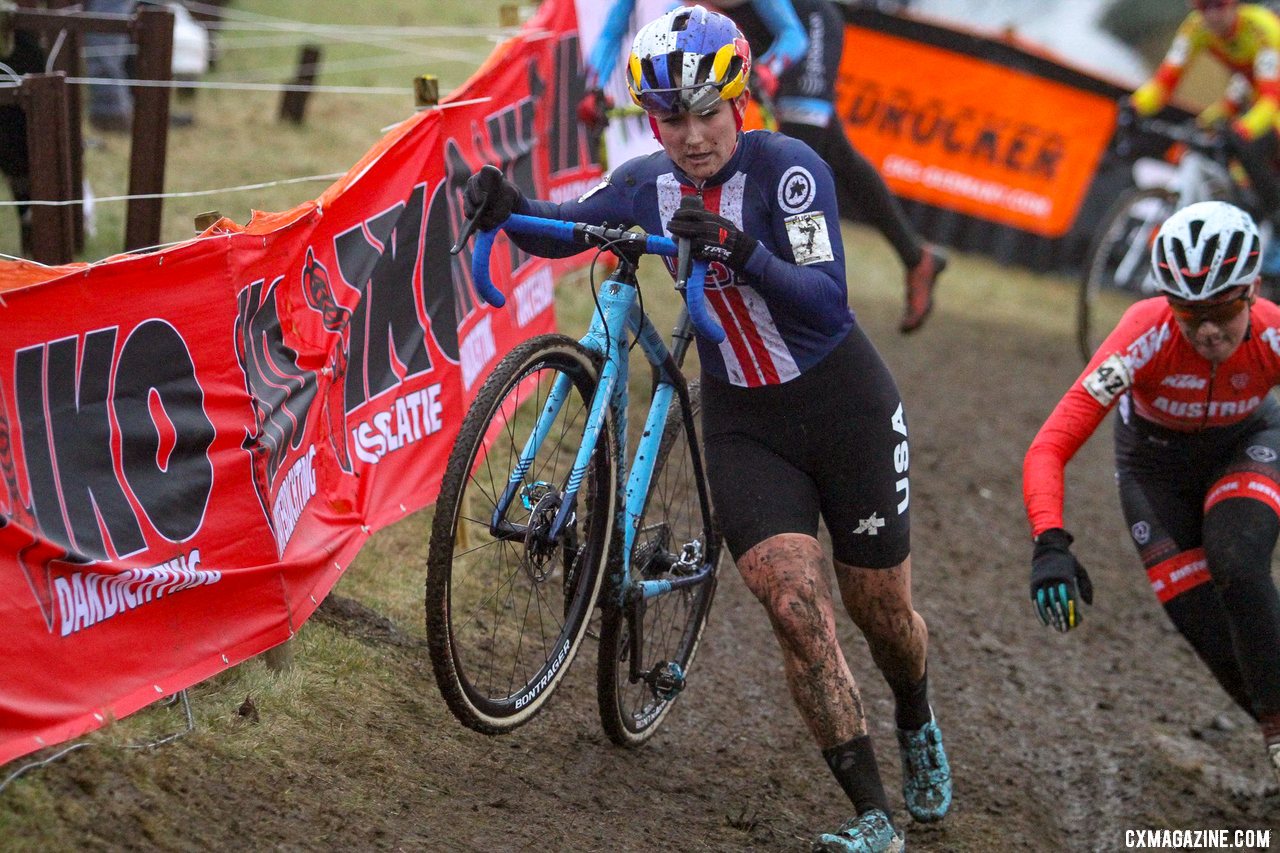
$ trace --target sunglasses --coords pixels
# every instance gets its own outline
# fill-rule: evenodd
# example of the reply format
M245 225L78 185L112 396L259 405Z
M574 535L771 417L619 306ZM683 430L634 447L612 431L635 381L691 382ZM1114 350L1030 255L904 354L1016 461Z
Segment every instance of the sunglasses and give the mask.
M647 112L662 115L685 111L697 115L701 115L711 112L722 99L721 86L703 83L690 86L661 89L651 89L641 92L638 98L639 105Z
M1179 321L1192 325L1198 325L1205 322L1211 322L1218 326L1235 319L1250 303L1251 289L1245 289L1241 294L1226 301L1207 304L1178 300L1171 297L1167 300L1174 315Z

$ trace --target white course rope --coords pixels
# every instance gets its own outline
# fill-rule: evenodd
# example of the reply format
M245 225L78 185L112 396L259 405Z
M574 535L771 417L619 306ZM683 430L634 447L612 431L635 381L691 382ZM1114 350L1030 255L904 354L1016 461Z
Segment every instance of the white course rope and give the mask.
M95 197L94 202L110 202L134 200L197 197L260 189L283 185L336 179L346 174L346 171L333 173L300 177L215 189L178 192ZM35 200L23 202L11 201L0 201L0 207L10 207L24 205L57 207L84 204L83 199L53 201L43 200Z
M215 14L224 22L231 20L260 24L259 29L278 30L307 33L313 32L325 34L333 40L368 45L370 41L359 26L318 25L260 14L213 6L196 2L187 2L187 6L194 11L201 11ZM388 36L376 40L376 45L416 54L421 52L422 45L404 42ZM394 36L401 35L395 31Z
M292 84L288 83L263 83L241 82L140 80L108 78L69 77L65 80L68 84L89 85L137 86L153 88L188 89L208 89L254 91L309 91L350 94L375 94L404 96L413 94L411 87L372 87Z

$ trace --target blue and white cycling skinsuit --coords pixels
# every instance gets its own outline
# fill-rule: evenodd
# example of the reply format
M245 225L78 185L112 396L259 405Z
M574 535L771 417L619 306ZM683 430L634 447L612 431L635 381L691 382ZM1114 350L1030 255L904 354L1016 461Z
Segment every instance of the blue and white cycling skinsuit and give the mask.
M727 334L720 346L697 339L703 377L703 422L713 500L731 552L737 557L770 536L789 531L816 535L819 511L832 534L836 559L850 565L884 569L901 563L909 552L906 421L892 377L857 325L847 303L844 255L831 168L806 145L782 134L754 131L740 134L735 151L720 172L700 185L683 174L663 151L633 159L576 201L561 203L524 199L516 212L570 221L640 227L650 234L667 234L666 225L685 195L700 195L705 208L721 215L758 240L742 275L714 262L707 275L708 305ZM519 236L516 241L525 251L544 256L563 256L579 250L554 241Z
M732 19L747 38L757 65L769 65L779 82L773 101L779 131L800 139L814 149L835 170L839 205L846 218L864 218L883 234L907 269L914 269L925 256L922 240L876 169L850 142L835 111L835 83L843 51L844 25L831 0L716 0L704 4ZM622 44L636 6L636 0L613 0L598 40L585 62L587 72L598 80L606 80L617 67Z

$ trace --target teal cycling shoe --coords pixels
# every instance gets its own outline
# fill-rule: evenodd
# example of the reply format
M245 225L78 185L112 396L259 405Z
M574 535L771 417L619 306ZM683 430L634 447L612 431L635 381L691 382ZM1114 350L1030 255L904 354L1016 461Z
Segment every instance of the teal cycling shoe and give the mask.
M903 835L894 829L887 815L879 809L873 809L847 821L833 833L824 833L812 845L811 851L827 851L831 853L900 853L906 849Z
M914 819L921 822L934 822L942 819L949 808L952 794L951 774L940 731L935 719L931 720L918 730L897 732L902 766L903 792L907 809Z

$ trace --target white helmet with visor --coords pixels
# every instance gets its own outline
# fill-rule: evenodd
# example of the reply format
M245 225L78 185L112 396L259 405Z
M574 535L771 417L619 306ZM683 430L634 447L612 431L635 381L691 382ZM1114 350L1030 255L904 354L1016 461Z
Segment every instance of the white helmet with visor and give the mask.
M1254 220L1243 210L1222 200L1194 203L1177 211L1161 225L1151 249L1153 274L1164 294L1180 300L1195 302L1210 300L1231 288L1251 284L1258 278L1261 261L1261 241Z

